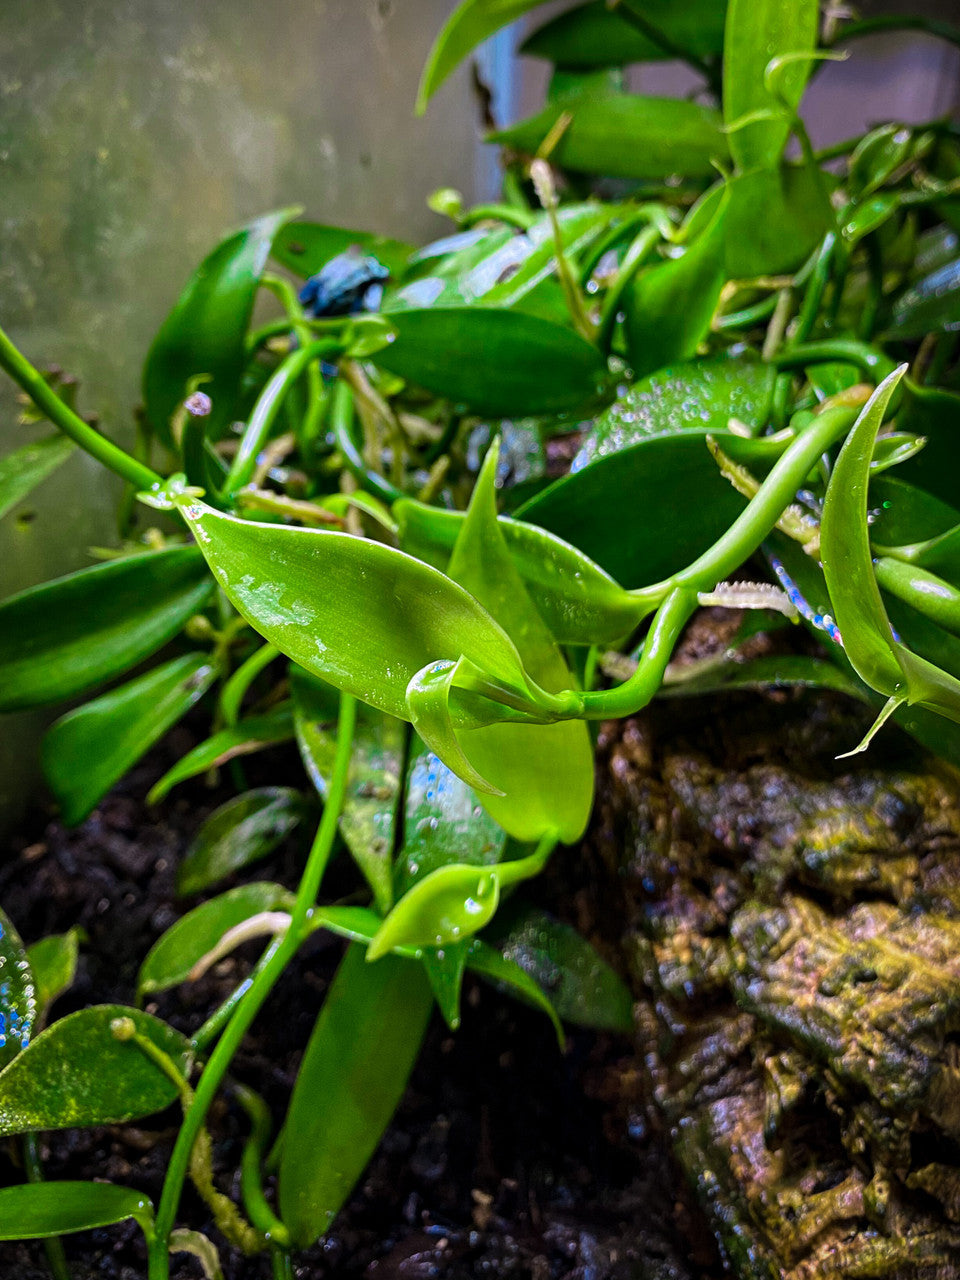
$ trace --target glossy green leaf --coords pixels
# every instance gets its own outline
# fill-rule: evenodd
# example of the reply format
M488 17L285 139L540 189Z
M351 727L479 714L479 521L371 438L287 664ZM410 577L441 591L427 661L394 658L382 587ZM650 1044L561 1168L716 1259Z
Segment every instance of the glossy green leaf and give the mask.
M501 308L468 306L436 306L392 312L389 318L398 333L393 343L372 357L377 365L425 389L479 413L520 415L553 413L578 407L596 395L606 368L598 349L572 329L537 316Z
M681 363L670 364L638 380L595 420L571 466L574 473L596 460L615 453L654 436L692 431L717 433L727 431L731 417L746 426L754 436L760 433L770 417L776 369L749 354L712 356Z
M173 547L161 551L138 554L97 565L26 590L0 603L0 712L59 702L83 693L135 666L166 643L206 601L214 586L202 558L194 547Z
M294 725L291 704L285 703L262 715L247 717L217 732L187 753L161 777L148 794L148 803L155 804L165 797L174 786L181 782L220 766L237 757L253 753L277 744L291 740L294 736Z
M403 722L364 704L359 704L355 728L347 791L340 813L339 830L353 858L367 880L379 909L385 913L393 903L392 865L403 765L406 729ZM320 796L325 800L336 754L336 724L338 695L329 685L325 686L298 667L292 667L290 677L294 700L296 733L304 765Z
M422 113L431 97L457 66L479 45L503 27L508 25L539 4L543 0L462 0L447 21L433 44L421 78L417 100L417 111Z
M960 259L956 259L917 281L899 296L893 306L885 337L890 339L903 340L919 339L931 332L953 330L960 327Z
M744 507L744 500L722 476L705 443L705 432L691 430L673 434L654 436L595 461L574 474L562 478L518 509L518 517L543 527L575 545L626 587L646 585L677 572L709 548L724 532ZM751 469L768 467L772 457L770 441L745 439L727 431L712 433L724 453Z
M188 654L172 660L67 714L55 723L42 740L41 759L45 775L60 806L62 820L68 827L80 823L126 771L204 695L218 673L204 655Z
M552 18L526 38L519 53L543 58L566 68L584 70L672 58L673 54L607 6L606 0L589 0ZM681 5L672 0L645 0L639 8L644 18L666 37L670 44L698 57L717 55L722 51L726 3L722 0L685 0Z
M771 59L785 55L813 53L817 42L819 8L816 0L729 0L724 43L723 83L723 107L725 124L732 125L754 112L783 109L764 83L765 72ZM789 124L785 118L757 120L731 132L729 140L731 153L740 170L774 166L780 158L788 138ZM796 112L812 68L812 61L799 59L783 67L779 82L779 90L789 109Z
M725 223L726 247L725 263L727 276L736 280L794 272L804 263L836 220L830 201L830 193L834 180L817 169L806 165L782 163L774 167L768 167L737 175L729 182L730 200Z
M409 257L414 250L412 245L373 233L313 222L297 220L285 224L276 232L269 255L286 268L302 277L308 277L318 273L329 260L355 247L365 255L372 255L395 276L402 276Z
M120 1018L133 1020L136 1030L169 1056L182 1072L188 1069L191 1059L190 1041L164 1022L138 1010L117 1005L102 1005L84 1009L55 1022L0 1072L0 1135L73 1127L121 1123L161 1111L176 1099L178 1091L167 1075L130 1040L116 1039L110 1024Z
M544 1013L552 1021L561 1049L564 1044L563 1030L556 1010L537 982L518 964L479 938L473 938L467 951L467 968L492 984Z
M511 228L496 228L481 241L438 261L430 272L385 296L382 311L390 318L405 309L457 306L461 304L523 309L565 323L569 317L563 294L556 278L557 258L551 220L545 213L534 218L524 233ZM572 260L595 240L603 230L621 214L621 206L591 202L560 207L555 213L565 254Z
M73 441L58 432L40 440L26 444L8 454L0 460L0 518L32 492L34 488L61 466L76 448Z
M503 630L469 594L435 569L384 545L345 534L249 522L224 515L198 502L182 509L221 586L239 612L271 643L309 672L391 715L407 719L406 689L411 679L431 662L465 654L483 670L513 686L522 680L522 667L515 648Z
M629 285L622 300L627 356L636 377L642 377L672 362L689 359L708 332L725 279L726 237L725 224L730 193L723 188L711 191L689 216L690 223L699 224L710 218L698 233L692 235L682 255L644 270Z
M4 1066L29 1044L38 1013L37 987L26 950L15 927L6 914L0 909L0 1067Z
M501 516L498 520L512 560L536 608L558 644L612 644L630 632L640 619L636 601L597 565L576 548L534 525ZM396 503L392 510L399 523L399 536L404 550L444 569L466 517L464 512L443 509L404 499Z
M260 279L277 232L300 211L294 207L260 217L221 242L196 269L153 341L143 370L143 392L148 420L163 442L170 443L170 419L186 395L188 381L200 375L209 375L202 387L213 401L207 432L220 435L232 419L246 360L245 340Z
M495 724L470 731L461 737L461 745L472 766L503 795L483 794L480 802L496 821L518 841L535 841L551 831L570 844L583 834L592 807L594 774L592 749L585 721L568 720L546 725ZM573 687L574 680L552 636L541 619L512 560L497 517L495 484L498 444L488 451L450 562L449 575L484 605L512 639L531 678L550 694Z
M261 912L289 911L294 901L293 895L281 885L267 882L254 882L231 889L201 904L182 917L162 935L147 954L138 974L138 999L186 981L195 965L215 947L226 932Z
M661 180L676 173L692 180L709 178L715 174L714 161L723 161L729 154L727 139L720 130L720 117L715 111L686 100L623 94L611 94L599 97L589 95L552 104L537 115L489 135L488 140L534 154L565 111L573 118L551 155L553 162L572 170L623 178Z
M80 943L84 931L75 927L63 934L46 936L27 948L27 957L35 979L38 1016L43 1017L55 999L72 985L76 975Z
M206 819L193 839L177 871L176 884L178 894L184 896L199 892L272 853L300 824L310 811L301 792L291 788L265 787L241 793L223 804Z
M416 738L412 742L406 782L402 848L398 856L395 874L397 894L401 897L415 884L439 868L454 863L485 867L495 864L502 858L507 834L481 805L477 793Z
M153 1212L151 1201L142 1192L105 1182L59 1181L0 1188L0 1240L38 1239L105 1227L133 1218L146 1230L152 1226Z
M630 1033L633 1028L631 995L624 982L575 929L536 907L511 904L488 940L509 960L513 961L540 986L561 1018L581 1026Z
M402 1096L427 1026L432 1003L430 988L421 966L390 956L373 965L366 964L363 947L350 946L332 984L309 1041L294 1088L287 1117L279 1177L279 1210L296 1246L305 1247L327 1231L373 1153Z

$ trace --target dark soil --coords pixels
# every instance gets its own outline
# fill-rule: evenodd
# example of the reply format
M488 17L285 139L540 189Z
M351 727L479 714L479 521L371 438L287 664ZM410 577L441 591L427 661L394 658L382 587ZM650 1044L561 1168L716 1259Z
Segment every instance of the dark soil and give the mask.
M295 1273L302 1280L363 1276L367 1280L531 1277L535 1280L708 1280L720 1274L714 1246L667 1151L667 1138L651 1126L628 1041L576 1032L561 1056L547 1021L479 986L469 985L461 1031L452 1036L436 1018L406 1097L371 1166L325 1240L297 1258ZM56 1005L57 1017L91 1003L133 1003L136 971L150 945L183 911L172 892L176 861L204 816L227 796L194 784L180 788L159 813L146 809L143 798L153 780L192 743L188 730L180 728L114 791L83 826L70 832L54 821L14 841L0 872L0 900L27 942L80 923L88 934L76 984ZM234 1064L235 1078L255 1085L281 1119L312 1024L341 952L341 944L318 934L275 991ZM49 1178L108 1178L144 1190L156 1201L178 1121L175 1109L136 1125L50 1134L42 1144ZM145 1254L138 1230L131 1225L74 1237L65 1242L75 1279L138 1280L145 1275ZM182 986L148 1008L191 1033L247 970L258 951L251 945L193 985ZM210 1117L220 1186L231 1192L247 1122L226 1100ZM49 1275L40 1245L0 1245L0 1280L32 1280ZM299 774L299 760L276 751L246 763L251 784L285 782ZM293 842L253 870L252 877L295 883L301 852ZM266 1280L270 1267L264 1256L247 1260L224 1246L221 1251L226 1280ZM188 1190L181 1205L181 1223L215 1234L203 1204ZM0 1147L0 1182L22 1180L16 1145ZM570 890L582 875L575 851L550 876ZM202 1275L197 1261L182 1253L174 1258L173 1280ZM582 922L592 923L591 899L582 886L571 898Z

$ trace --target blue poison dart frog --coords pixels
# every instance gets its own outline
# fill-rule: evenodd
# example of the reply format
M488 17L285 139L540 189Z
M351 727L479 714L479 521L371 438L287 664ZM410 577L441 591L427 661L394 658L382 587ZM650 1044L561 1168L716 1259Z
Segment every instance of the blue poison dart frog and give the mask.
M299 293L299 300L309 315L314 318L355 314L362 311L375 311L379 307L383 291L382 282L389 277L389 270L374 257L363 254L358 246L351 246L348 250L329 260L318 273L308 279Z

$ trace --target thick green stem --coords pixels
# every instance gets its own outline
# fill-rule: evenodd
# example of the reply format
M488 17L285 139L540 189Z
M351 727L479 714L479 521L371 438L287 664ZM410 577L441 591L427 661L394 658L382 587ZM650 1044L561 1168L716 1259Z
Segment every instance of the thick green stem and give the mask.
M54 425L77 443L84 451L140 490L149 490L160 487L164 482L161 476L110 441L87 423L60 398L36 369L0 329L0 365L31 399L37 407Z
M354 417L353 394L348 384L341 379L334 387L331 410L330 424L338 449L342 455L345 467L366 490L390 505L404 496L400 489L385 478L368 468L352 435Z
M356 700L343 693L340 703L336 753L325 808L300 882L289 928L268 945L249 988L238 1002L197 1083L192 1104L186 1115L173 1149L156 1218L155 1235L149 1246L149 1280L169 1280L169 1240L192 1152L211 1105L232 1060L252 1022L305 937L310 933L309 913L316 900L322 878L331 852L347 785L356 712Z

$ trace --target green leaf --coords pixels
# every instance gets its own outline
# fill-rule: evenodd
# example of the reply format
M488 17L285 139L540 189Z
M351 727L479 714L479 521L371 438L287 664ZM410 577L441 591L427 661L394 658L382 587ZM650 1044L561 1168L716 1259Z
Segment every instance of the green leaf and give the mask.
M930 332L955 330L960 324L960 259L956 259L923 277L904 291L894 303L884 338L901 341L922 338Z
M26 590L0 603L0 711L16 710L70 699L132 668L166 643L205 603L214 585L196 547L174 547L159 551L139 554L104 563Z
M940 388L923 386L906 377L903 383L903 399L897 421L898 428L925 437L925 447L897 471L897 478L915 485L948 503L958 503L958 488L954 478L958 455L958 423L960 419L960 394Z
M467 952L467 968L501 989L546 1014L554 1026L561 1050L565 1040L562 1027L556 1010L537 982L519 965L479 938L473 938Z
M598 350L572 329L534 315L493 307L461 306L435 306L391 312L389 318L397 333L395 341L372 357L377 365L429 391L479 413L520 415L554 413L577 407L596 395L606 366Z
M48 936L31 945L27 950L27 957L35 979L38 1017L42 1018L59 995L73 984L76 974L80 941L84 935L80 928L74 927L64 934Z
M359 248L363 254L373 256L395 276L402 277L408 258L414 251L412 245L368 232L300 220L287 223L278 230L273 241L270 255L283 266L302 277L308 277L318 273L327 262L354 247Z
M511 905L488 940L509 960L513 961L539 985L561 1018L581 1026L628 1033L633 1030L632 999L624 982L575 929L537 908L516 903Z
M828 194L834 181L813 166L787 163L736 175L729 183L730 200L725 223L726 247L725 262L727 276L736 280L794 272L803 264L836 221Z
M653 436L611 454L558 481L519 508L517 517L541 526L574 544L626 587L647 585L682 569L716 542L743 509L744 500L723 477L706 447L705 431L693 430ZM776 446L765 440L745 439L727 431L711 432L724 453L751 469L771 462Z
M674 361L690 359L709 330L725 278L726 235L725 224L729 200L728 189L713 188L689 214L688 224L700 227L681 256L641 272L627 288L623 299L624 323L628 358L636 376L641 377Z
M164 443L171 443L170 418L185 397L189 380L203 374L210 378L203 386L213 403L207 430L212 437L222 433L232 420L246 359L245 341L261 276L277 233L300 209L291 208L264 215L222 241L195 270L175 305L158 332L148 354L143 373L143 393L148 421Z
M400 719L408 718L406 692L409 681L429 663L463 654L492 676L514 686L523 680L522 664L510 639L473 597L438 571L388 546L345 534L241 521L196 502L181 508L221 586L241 615L277 648L309 672Z
M717 355L679 363L672 363L638 380L594 421L570 469L575 473L589 464L652 437L689 431L717 433L727 431L731 417L746 426L753 435L759 435L769 418L777 369L760 361L750 353L735 356Z
M714 163L728 157L728 142L720 130L720 117L714 110L682 99L649 97L627 94L611 94L564 100L551 105L533 117L487 136L489 141L534 154L565 111L572 115L572 121L551 153L551 161L572 170L615 177L658 180L677 173L690 180L711 178L715 173Z
M245 792L224 803L207 818L192 841L177 872L176 883L178 895L185 896L200 892L237 871L267 856L297 828L310 810L300 792L291 788L265 787Z
M217 668L202 655L187 653L90 702L58 720L45 735L40 749L44 773L61 808L61 818L68 827L80 823L127 770L202 697L217 675Z
M374 962L398 947L441 947L461 941L482 929L493 918L500 900L500 879L496 869L456 864L442 866L417 882L400 900L383 923L368 948L367 959Z
M0 1189L0 1240L38 1239L105 1227L133 1218L147 1231L152 1225L153 1209L150 1200L140 1192L109 1183L73 1181L54 1182L13 1186Z
M373 1153L402 1096L427 1025L432 1004L430 988L421 967L391 956L372 966L366 963L362 946L350 946L334 980L308 1044L289 1106L279 1176L279 1210L296 1246L305 1247L327 1231Z
M723 108L725 124L730 125L755 112L784 109L764 83L767 66L773 58L796 53L812 53L816 47L819 11L817 0L729 0L725 30L723 76ZM789 135L789 124L785 118L758 120L735 130L729 136L730 151L740 170L774 166L779 161ZM801 100L812 66L810 60L797 60L783 67L778 86L788 109L795 112Z
M551 221L546 213L534 218L525 232L519 233L513 228L495 228L480 241L439 259L430 272L386 296L382 312L390 318L406 309L481 305L503 308L519 308L565 322L569 312L556 278L557 256ZM622 215L622 206L592 202L565 206L555 211L565 254L572 259L590 245L608 225Z
M454 863L485 867L498 863L506 845L506 833L480 804L477 793L416 738L411 747L406 783L402 846L395 870L397 895L402 896L415 884L439 868Z
M711 663L706 669L693 671L690 675L665 685L659 692L658 697L699 697L720 692L738 690L763 690L773 688L827 688L862 698L864 687L833 663L807 656L788 654L749 660L736 659Z
M509 834L519 841L536 841L550 831L569 844L583 835L592 807L594 773L592 748L585 721L567 720L552 724L495 724L470 731L461 737L461 745L472 766L503 795L483 794L480 803ZM512 560L497 517L495 484L498 448L498 441L488 451L450 562L449 573L489 611L515 643L526 672L543 689L553 694L574 686L573 678L552 636L541 619Z
M385 914L393 903L392 868L406 733L405 723L364 704L359 704L346 795L340 813L339 828L346 845L373 892L377 907ZM304 765L320 796L325 800L336 753L337 692L294 665L289 672L295 707L296 733Z
M633 630L640 619L636 601L608 575L578 549L537 526L501 516L497 518L513 562L537 610L558 644L612 644ZM445 568L467 513L428 506L413 500L403 499L394 504L393 513L399 522L399 535L403 550Z
M138 997L164 990L187 980L193 967L214 948L226 932L259 913L290 909L294 900L293 895L281 885L267 882L253 882L227 891L191 910L166 931L151 948L140 969L138 977Z
M52 1024L0 1072L0 1136L52 1129L121 1123L156 1113L177 1099L177 1089L167 1075L130 1040L121 1041L111 1032L111 1023L120 1018L132 1020L137 1030L172 1059L181 1071L187 1072L191 1059L190 1041L167 1024L139 1010L117 1005L103 1005L84 1009Z
M872 688L889 697L905 689L906 677L874 574L866 514L870 459L876 437L903 368L883 381L860 414L839 455L828 486L821 526L821 553L824 575L837 624L843 637L846 656L861 679Z
M439 1009L449 1028L454 1031L460 1027L460 997L470 941L464 940L441 948L424 949L420 959Z
M589 70L638 62L669 59L674 55L607 6L606 0L591 0L554 17L527 37L518 51L522 54L543 58L567 69ZM674 0L644 0L639 12L673 45L697 57L718 55L722 52L726 5L724 0L685 0L680 5Z
M508 25L539 4L543 0L463 0L447 21L433 44L421 78L417 100L417 113L423 113L431 97L457 66L479 45L503 27Z
M4 1066L28 1045L38 1014L37 988L27 953L18 933L6 913L0 910L0 1067Z
M75 447L73 441L59 432L38 441L26 444L8 454L0 460L0 518L26 497L39 484L61 466L72 453Z
M187 753L161 777L148 794L148 803L155 804L165 797L174 786L183 781L221 765L239 756L249 754L294 738L294 727L290 703L283 703L264 715L248 717L233 725L219 731Z

